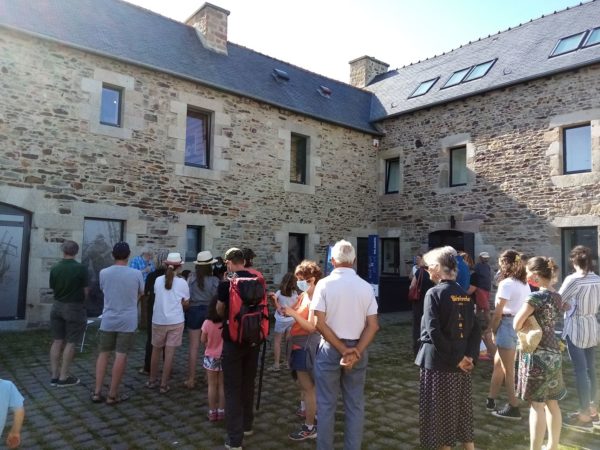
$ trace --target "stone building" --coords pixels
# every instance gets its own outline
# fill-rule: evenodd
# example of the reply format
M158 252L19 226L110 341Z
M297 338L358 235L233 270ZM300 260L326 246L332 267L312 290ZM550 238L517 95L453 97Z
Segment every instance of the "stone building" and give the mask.
M377 235L382 299L395 291L410 267L404 262L428 246L449 242L474 254L484 250L495 256L507 246L560 259L564 249L581 242L598 249L600 140L600 5L592 2L535 20L416 64L390 71L387 64L366 55L351 62L351 84L338 82L226 41L228 11L207 3L182 24L118 0L104 0L101 12L94 0L0 0L0 145L0 329L32 326L47 321L52 298L48 286L49 267L60 258L59 243L68 238L82 243L81 257L94 280L100 268L110 263L109 249L116 240L127 240L137 252L144 245L182 251L190 261L201 248L219 254L232 245L250 246L258 254L255 262L274 285L302 257L325 261L327 246L343 236L357 244L359 273L367 271L368 236ZM102 300L96 289L89 302L90 311L97 312Z

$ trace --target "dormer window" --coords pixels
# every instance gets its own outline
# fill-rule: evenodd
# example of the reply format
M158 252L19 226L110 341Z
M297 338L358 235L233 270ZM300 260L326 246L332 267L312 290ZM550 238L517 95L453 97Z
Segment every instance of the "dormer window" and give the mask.
M439 77L433 79L422 82L413 92L409 97L410 98L419 97L417 96L425 95L435 84L438 81Z
M488 73L496 61L498 59L493 59L458 71L453 73L444 85L442 89L482 78Z
M583 46L586 47L594 46L595 45L600 44L600 27L593 29L588 36Z
M556 56L568 53L575 51L580 48L582 42L584 38L588 31L585 31L580 33L573 35L560 39L551 53L550 57Z

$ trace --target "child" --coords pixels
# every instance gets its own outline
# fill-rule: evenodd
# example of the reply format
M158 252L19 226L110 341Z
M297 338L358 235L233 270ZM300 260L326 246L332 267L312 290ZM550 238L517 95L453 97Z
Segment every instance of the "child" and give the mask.
M20 435L25 413L23 405L24 398L19 392L15 385L11 381L0 379L0 435L3 432L9 408L13 410L14 415L13 424L7 436L6 443L7 447L12 449L19 447L21 440L21 435Z
M205 346L205 353L203 366L206 370L208 383L208 401L209 409L208 418L210 422L224 420L225 416L225 402L223 374L221 364L221 355L223 346L222 331L222 318L218 315L216 309L217 299L215 296L208 305L207 318L203 323L201 329L201 341Z
M293 317L288 317L283 314L284 307L293 307L297 302L298 295L296 289L296 279L293 273L289 272L284 275L279 289L275 294L270 293L270 297L274 304L276 309L275 315L274 338L274 365L268 369L274 371L280 371L280 360L282 339L285 335L286 341L289 339L289 333L294 321ZM291 350L291 346L287 345L286 357L285 361L289 361Z

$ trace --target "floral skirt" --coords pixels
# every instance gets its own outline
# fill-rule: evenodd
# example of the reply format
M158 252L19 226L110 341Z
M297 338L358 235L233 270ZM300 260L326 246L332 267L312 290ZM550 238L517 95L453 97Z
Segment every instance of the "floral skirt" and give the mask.
M533 353L519 352L518 358L516 395L520 398L527 401L544 402L547 400L561 400L566 394L566 390L563 379L562 368L562 356L560 351L539 348Z
M419 411L420 441L423 448L437 449L442 446L454 446L458 442L466 443L473 442L474 436L472 398L472 382L471 375L461 372L447 372L421 368L420 375L420 398Z

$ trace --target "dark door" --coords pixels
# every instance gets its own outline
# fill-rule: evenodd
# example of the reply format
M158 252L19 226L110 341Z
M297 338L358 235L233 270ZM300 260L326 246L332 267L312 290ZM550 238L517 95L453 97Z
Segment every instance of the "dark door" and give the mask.
M430 249L448 245L453 247L456 251L464 251L474 258L474 233L464 232L453 230L440 230L430 233L428 241Z
M357 274L363 279L368 281L369 277L369 257L368 238L357 237L357 249L356 253L357 265Z

